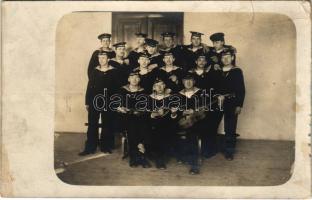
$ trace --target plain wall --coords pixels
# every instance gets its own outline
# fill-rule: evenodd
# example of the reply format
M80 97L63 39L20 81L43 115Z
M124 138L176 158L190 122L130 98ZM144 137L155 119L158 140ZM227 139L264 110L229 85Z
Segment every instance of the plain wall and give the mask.
M237 65L243 68L247 93L243 110L239 118L238 131L242 138L255 139L284 140L294 140L295 118L295 28L291 21L285 16L267 13L263 14L227 13L184 13L184 41L187 45L190 40L189 30L204 32L203 42L211 46L209 35L215 32L224 32L226 43L233 45L237 48ZM87 120L87 113L84 106L84 99L87 82L87 66L92 52L99 47L98 34L104 32L111 32L111 13L74 13L64 16L59 23L56 34L56 98L55 131L60 132L86 132L84 124Z
M87 120L87 113L85 107L85 94L87 82L88 81L87 72L88 63L93 51L100 47L100 43L97 37L99 34L104 32L111 33L112 14L108 12L78 12L65 15L59 22L56 33L56 101L55 124L55 131L74 132L85 132L87 128L83 125Z

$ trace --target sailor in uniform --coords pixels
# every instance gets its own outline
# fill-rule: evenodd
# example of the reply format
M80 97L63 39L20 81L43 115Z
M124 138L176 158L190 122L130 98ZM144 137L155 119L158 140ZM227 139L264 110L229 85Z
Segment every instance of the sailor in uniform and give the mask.
M202 39L201 37L205 34L198 32L190 31L191 35L191 44L189 45L184 46L184 52L186 67L185 65L185 70L187 70L187 71L195 67L196 65L195 61L196 61L197 56L200 54L205 54L209 51L209 47L206 45L202 43Z
M100 150L105 153L112 153L112 149L114 148L114 138L112 118L112 111L106 107L107 103L104 98L96 98L100 95L104 95L109 99L110 95L114 94L120 86L121 83L118 80L118 72L115 68L108 64L109 53L105 52L99 52L98 57L99 62L99 66L98 66L92 70L86 93L86 106L88 113L88 122L87 139L84 150L78 154L81 156L85 156L86 155L95 153L97 149L98 145L100 145ZM99 141L99 129L98 122L100 115L102 120L102 128L100 137Z
M140 53L138 59L139 66L133 70L138 72L140 76L140 82L141 88L142 86L147 94L148 94L152 93L152 89L153 83L156 77L156 70L155 68L150 66L150 59L148 55L144 53Z
M120 42L113 45L113 46L115 49L116 57L109 60L109 64L119 70L120 74L120 78L123 82L124 85L127 84L127 81L129 73L135 68L129 65L129 60L130 59L126 58L126 42Z
M161 34L163 38L163 46L164 47L160 48L159 53L164 56L164 54L169 52L172 53L175 59L174 61L174 65L181 67L183 70L185 63L183 52L183 47L184 46L175 44L174 37L175 39L176 34L171 32L165 32Z
M146 45L147 55L149 56L150 62L150 68L159 68L163 66L164 64L163 60L163 56L158 52L158 41L152 39L146 38L145 41Z
M210 47L210 49L208 53L209 61L210 65L211 64L214 69L219 70L221 69L223 64L221 60L222 55L221 55L224 50L232 50L230 51L234 52L234 58L233 62L235 65L236 55L236 48L230 45L226 45L225 42L224 37L224 33L220 32L216 33L215 33L210 36L210 40L212 41L213 45L213 47Z
M133 50L129 52L128 58L129 60L129 64L135 68L139 65L137 61L140 53L146 53L145 43L145 39L147 36L147 34L139 32L134 35L136 35L136 39L137 47L133 49Z
M90 78L90 75L94 68L96 68L99 64L98 57L98 53L102 51L103 51L107 52L109 60L110 59L115 57L115 52L110 48L111 38L111 34L105 33L98 35L98 39L99 39L101 43L101 47L93 52L89 62L88 69L88 78Z
M224 155L227 160L233 160L235 151L236 143L236 131L238 116L240 113L243 106L245 95L245 89L244 78L242 69L237 66L233 64L235 53L234 51L229 49L222 52L222 57L223 69L222 67L223 79L222 88L224 93L229 93L229 94L233 93L235 96L234 98L224 99L224 119L225 141L225 146Z
M163 60L165 64L163 67L157 69L156 76L162 78L160 79L164 80L167 86L167 87L171 89L174 94L182 89L182 77L184 76L185 72L179 67L175 65L174 64L175 58L172 52L166 52L164 55Z

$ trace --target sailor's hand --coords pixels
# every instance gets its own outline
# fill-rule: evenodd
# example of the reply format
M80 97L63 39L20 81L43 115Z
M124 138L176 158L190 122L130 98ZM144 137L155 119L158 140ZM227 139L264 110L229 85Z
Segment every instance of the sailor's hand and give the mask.
M124 63L127 65L129 65L129 59L124 59Z
M235 114L238 115L241 113L241 106L240 108L239 106L235 108Z
M177 82L177 77L174 75L170 76L169 79L173 82Z
M155 68L159 66L156 64L152 64L148 66L148 70L151 71Z
M185 115L189 115L194 113L194 110L193 109L190 109L186 110L182 113Z
M117 110L118 111L122 113L127 113L127 111L125 107L118 107Z

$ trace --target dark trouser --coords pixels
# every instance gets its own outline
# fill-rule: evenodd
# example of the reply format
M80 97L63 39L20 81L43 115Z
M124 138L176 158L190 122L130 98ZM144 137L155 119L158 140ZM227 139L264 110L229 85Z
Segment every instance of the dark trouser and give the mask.
M201 143L201 154L204 156L208 157L212 156L216 154L218 150L217 141L217 133L219 125L222 119L223 113L219 111L215 110L216 111L207 112L206 117L203 121L203 125L201 125L200 133Z
M111 118L112 113L110 112L103 111L103 112L98 111L93 108L93 106L89 106L88 117L88 122L87 139L85 147L85 151L93 152L97 150L97 147L99 143L100 145L101 150L105 150L113 148L114 144L114 135L112 129L112 116ZM102 127L101 131L100 140L99 139L99 128L98 123L100 116L101 114Z
M193 129L189 129L183 134L181 134L181 132L178 133L176 139L176 143L177 159L181 161L187 162L193 167L198 167L199 152L198 141L198 135Z
M236 131L237 125L238 115L235 114L235 106L229 104L225 104L224 109L224 121L225 139L225 153L235 153L236 139Z
M198 138L198 134L196 132L190 131L187 135L188 149L188 153L187 153L189 164L193 167L198 168L199 154Z
M172 124L170 120L170 118L166 117L165 118L159 119L152 119L151 122L152 127L151 140L151 151L153 151L155 155L156 160L164 160L165 158L166 153L170 150L171 146L170 144L172 139Z
M139 143L144 144L149 142L149 134L145 117L141 116L132 115L128 115L127 118L126 126L127 134L129 149L129 154L130 160L136 160L141 153L139 151L138 145L141 144Z

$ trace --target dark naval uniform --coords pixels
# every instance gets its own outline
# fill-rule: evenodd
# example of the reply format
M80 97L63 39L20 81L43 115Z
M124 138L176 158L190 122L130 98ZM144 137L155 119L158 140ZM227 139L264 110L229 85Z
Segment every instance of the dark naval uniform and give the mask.
M244 78L242 70L238 67L234 67L228 71L223 72L223 79L222 88L224 93L233 94L236 96L233 98L225 99L224 104L224 119L225 141L225 154L229 154L231 155L235 153L236 139L236 131L238 115L234 113L236 107L243 107L244 100L245 96L245 89Z
M230 50L234 52L235 55L236 53L236 49L232 46L228 45L224 45L223 49L218 51L213 47L209 47L209 50L207 54L208 59L208 63L212 66L213 66L213 68L217 70L217 69L221 69L223 65L221 60L222 56L222 52ZM235 56L234 54L234 59L233 64L235 64Z
M111 48L105 49L102 47L101 47L93 52L89 62L88 69L88 77L90 80L90 75L94 68L95 68L99 65L98 56L99 53L105 51L107 54L109 59L113 58L115 57L115 53ZM111 34L105 33L101 33L103 34L98 35L98 39L101 40L105 38L111 39Z
M160 68L155 72L157 77L158 77L164 81L167 87L171 89L174 94L182 89L182 79L185 74L185 72L180 68L176 66L175 65L171 71L166 71L166 70L165 66Z
M112 113L107 106L107 101L105 104L106 99L109 99L110 95L114 94L120 85L118 77L118 71L110 65L108 70L104 72L96 68L90 73L89 87L87 87L86 98L85 104L89 106L88 113L88 121L87 140L85 146L85 152L90 153L94 153L96 150L99 143L101 151L106 152L110 152L114 147L114 139L113 130ZM102 122L102 129L100 138L99 142L98 131L98 121L101 114ZM105 100L102 98L98 98L96 102L95 97L98 95L102 95L106 96Z
M140 86L145 89L144 90L146 94L151 94L152 92L152 90L153 84L156 78L157 74L157 69L150 70L147 68L148 69L143 69L139 67L137 68L136 68L132 71L136 71L140 76L141 81L140 82Z
M199 48L195 49L194 49L192 45L186 45L184 48L184 57L186 61L185 62L185 70L187 71L196 67L196 63L195 62L198 56L201 55L206 54L208 50L208 47L200 46Z
M217 51L214 47L210 47L208 54L207 53L208 59L208 63L215 69L221 69L223 65L221 61L222 53L222 52L231 50L234 54L232 55L234 56L233 65L235 65L236 61L236 48L230 45L226 45L224 44L222 49L221 49ZM213 42L219 41L223 41L224 43L224 33L220 32L219 33L215 33L210 36L210 40Z
M151 55L147 53L148 56L150 60L150 65L156 65L158 66L154 68L159 68L163 66L164 64L163 60L163 56L159 53L158 53Z
M146 53L148 56L150 60L150 63L151 67L155 68L159 68L163 66L164 64L163 60L163 56L158 52L153 52L155 53L151 54L147 51L147 53ZM148 47L157 48L158 42L158 41L148 38L147 39L146 37L145 42L147 46L147 48L148 50Z
M172 53L175 59L176 60L172 63L175 64L173 65L180 66L183 70L185 65L184 53L183 46L181 45L176 45L170 48L161 48L159 51L159 52L162 56L163 58L164 54L168 53Z
M138 59L141 53L147 54L145 53L147 53L144 45L140 48L136 48L131 51L130 52L128 56L129 62L130 65L134 68L138 67L139 66L138 61ZM144 39L144 41L147 36L147 34L139 32L134 34L137 36L135 37L143 39Z
M114 58L115 56L115 52L111 49L107 49L109 50L103 49L102 47L98 49L93 52L89 62L88 69L88 77L90 80L90 76L94 68L95 69L98 65L99 67L98 54L101 52L105 51L107 54L109 59Z
M142 53L146 54L148 52L144 49L141 51L140 52L138 48L133 49L135 50L130 51L129 55L128 56L129 61L129 65L133 67L134 68L138 67L139 65L138 60L140 56L141 52Z

